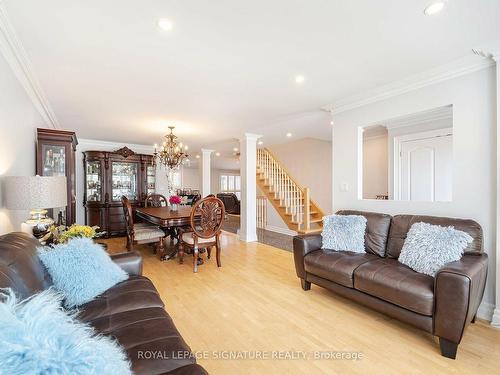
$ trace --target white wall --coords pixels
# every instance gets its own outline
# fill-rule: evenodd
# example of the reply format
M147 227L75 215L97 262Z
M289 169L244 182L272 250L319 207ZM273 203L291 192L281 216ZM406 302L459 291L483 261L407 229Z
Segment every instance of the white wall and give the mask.
M331 161L332 151L332 142L309 138L305 138L299 140L268 146L270 150L300 185L304 187L309 187L311 191L311 198L316 201L322 210L327 214L332 213L332 165ZM267 203L267 221L268 229L285 232L289 229L269 202Z
M45 127L44 122L23 88L0 53L0 177L12 175L23 176L34 175L36 170L35 161L36 157L35 153L36 127ZM3 198L0 193L0 235L15 230L20 230L20 224L28 218L28 211L9 211L4 208Z
M200 175L198 167L194 168L183 168L182 171L182 187L185 188L195 189L200 190L201 186Z
M369 137L364 137L363 144L363 197L366 199L376 199L376 195L386 195L388 192L388 176L389 172L388 159L388 134Z
M470 218L480 222L484 232L484 247L490 258L490 266L487 284L481 312L483 317L494 305L495 256L496 190L495 191L496 175L495 165L496 149L495 72L492 67L467 75L463 76L338 114L334 116L334 201L334 209L358 209L392 214L405 213ZM393 118L451 104L453 105L454 138L453 153L454 157L453 176L453 202L415 202L362 200L358 200L358 127L380 122L386 119ZM345 183L349 186L348 191L341 191L340 186Z

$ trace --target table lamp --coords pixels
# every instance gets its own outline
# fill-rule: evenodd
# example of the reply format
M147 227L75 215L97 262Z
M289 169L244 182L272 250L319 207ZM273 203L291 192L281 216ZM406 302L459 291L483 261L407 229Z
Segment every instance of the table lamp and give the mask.
M30 210L30 217L25 223L33 227L33 235L38 238L42 237L54 222L52 218L47 217L47 209L67 206L67 184L65 176L40 176L8 176L4 178L4 183L5 205L7 209L14 210Z

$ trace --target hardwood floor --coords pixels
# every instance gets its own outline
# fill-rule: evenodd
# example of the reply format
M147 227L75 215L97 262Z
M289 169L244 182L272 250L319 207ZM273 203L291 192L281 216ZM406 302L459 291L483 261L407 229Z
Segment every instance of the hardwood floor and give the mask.
M197 274L193 274L190 260L181 265L175 260L160 262L147 244L135 248L144 255L144 274L152 280L158 289L174 322L193 351L209 357L197 360L212 374L404 374L500 374L500 331L481 321L471 325L466 332L455 361L440 356L437 340L433 336L340 297L329 291L314 285L310 291L304 293L295 274L292 253L259 243L241 243L234 234L224 232L222 239L222 268L218 269L213 258L200 267ZM357 360L298 359L290 360L257 360L253 359L223 360L214 358L213 353L220 355L221 351L266 351L269 356L274 351L302 351L306 353L337 351L362 352L362 358ZM111 253L125 251L125 238L106 239Z

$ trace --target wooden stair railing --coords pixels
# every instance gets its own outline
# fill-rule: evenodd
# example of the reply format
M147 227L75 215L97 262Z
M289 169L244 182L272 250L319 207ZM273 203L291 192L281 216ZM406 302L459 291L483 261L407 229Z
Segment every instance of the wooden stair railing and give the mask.
M322 231L322 218L324 214L319 205L310 198L310 188L300 186L297 182L285 168L268 149L262 148L257 149L257 184L289 228L299 233L310 233Z

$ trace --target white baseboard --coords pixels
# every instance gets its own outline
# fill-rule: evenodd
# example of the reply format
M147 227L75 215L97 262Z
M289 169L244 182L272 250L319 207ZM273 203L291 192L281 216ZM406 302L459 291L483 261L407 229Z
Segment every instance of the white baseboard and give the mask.
M491 320L491 324L492 326L500 328L500 308L497 308L493 310L493 312Z
M482 302L479 307L477 313L477 317L481 319L486 320L491 322L494 314L495 307L494 305L490 303Z
M270 231L282 234L293 236L297 235L297 232L289 229L287 228L278 227L276 226L266 225L265 229L269 231Z

